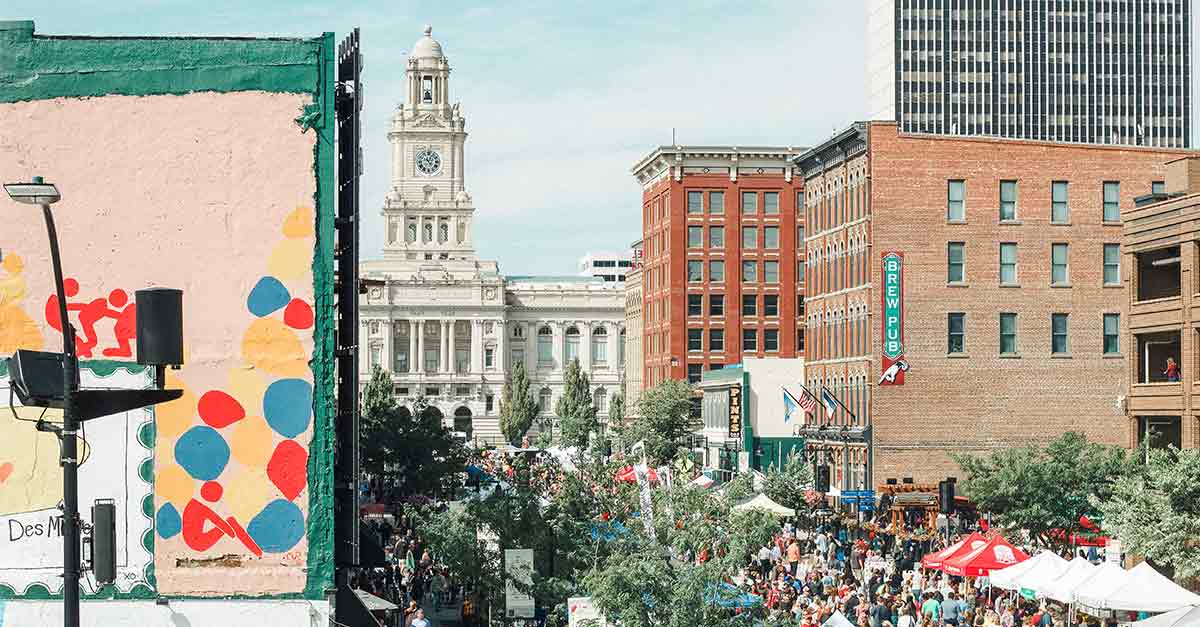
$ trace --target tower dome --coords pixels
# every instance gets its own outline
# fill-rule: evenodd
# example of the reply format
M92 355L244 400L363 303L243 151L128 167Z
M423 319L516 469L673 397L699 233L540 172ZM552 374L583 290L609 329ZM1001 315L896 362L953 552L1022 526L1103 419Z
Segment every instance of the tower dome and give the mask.
M436 59L444 57L441 44L431 37L432 28L430 24L424 27L424 36L413 45L410 58L419 59L427 58Z

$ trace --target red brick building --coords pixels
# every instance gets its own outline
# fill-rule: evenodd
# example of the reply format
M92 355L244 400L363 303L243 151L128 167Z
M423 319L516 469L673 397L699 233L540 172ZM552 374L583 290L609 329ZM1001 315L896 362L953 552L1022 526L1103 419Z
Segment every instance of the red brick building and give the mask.
M1121 262L1122 212L1164 179L1165 164L1185 151L903 134L893 122L859 123L795 158L805 180L808 271L806 377L815 394L827 386L852 412L838 411L824 431L818 431L823 414L810 427L809 447L833 467L833 484L843 489L878 487L890 479L927 483L960 473L951 453L976 453L1048 440L1068 430L1081 431L1097 442L1128 445L1124 405L1128 348L1119 339L1125 324L1127 270ZM884 273L884 256L892 253L891 264Z
M802 201L803 183L790 160L799 152L790 148L672 147L659 147L635 165L632 172L643 187L643 386L650 387L670 378L698 381L703 371L742 362L742 355L794 357L804 353L804 266L797 263L797 251L803 249L803 220L797 215L797 203Z

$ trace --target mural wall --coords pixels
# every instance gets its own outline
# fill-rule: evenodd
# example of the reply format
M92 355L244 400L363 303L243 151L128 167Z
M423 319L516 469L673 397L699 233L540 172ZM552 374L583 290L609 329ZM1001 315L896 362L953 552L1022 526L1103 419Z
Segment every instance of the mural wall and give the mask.
M31 23L0 23L0 40L27 24L34 51L14 58L78 66L126 63L124 81L111 77L63 85L28 82L0 83L0 179L17 182L39 174L58 186L64 198L55 206L66 277L67 306L87 372L83 384L124 387L149 385L153 375L138 367L116 367L114 362L134 359L137 337L133 291L155 285L184 290L185 366L168 374L168 386L185 390L182 398L157 408L89 421L82 474L84 511L92 496L120 491L118 541L126 560L115 588L86 591L101 597L319 595L331 579L331 334L332 105L326 64L331 36L316 40L45 40L32 35ZM62 490L56 442L19 419L33 410L0 411L0 598L39 598L60 593L60 547L48 523ZM44 225L36 209L0 199L0 356L22 347L61 351L61 338ZM0 77L22 74L6 66L0 59ZM91 90L108 80L104 94L72 92Z

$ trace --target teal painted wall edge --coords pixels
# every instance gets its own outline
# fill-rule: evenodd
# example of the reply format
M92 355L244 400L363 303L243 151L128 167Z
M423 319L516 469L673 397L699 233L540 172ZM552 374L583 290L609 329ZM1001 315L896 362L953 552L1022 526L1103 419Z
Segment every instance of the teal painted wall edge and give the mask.
M85 97L109 95L157 95L199 92L265 91L291 93L313 93L312 74L314 56L320 56L325 37L308 39L144 37L114 38L61 37L36 35L33 21L0 22L0 102L28 101L64 97Z

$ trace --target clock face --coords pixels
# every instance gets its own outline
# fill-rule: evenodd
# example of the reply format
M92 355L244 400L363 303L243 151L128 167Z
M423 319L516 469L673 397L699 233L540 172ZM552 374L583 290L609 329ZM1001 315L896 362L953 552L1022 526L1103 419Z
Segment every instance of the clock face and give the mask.
M421 149L415 156L415 162L418 173L427 176L433 176L440 172L442 164L439 153L430 149Z

